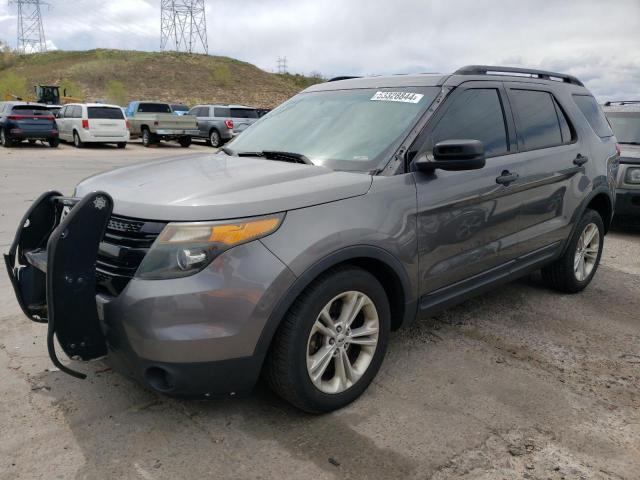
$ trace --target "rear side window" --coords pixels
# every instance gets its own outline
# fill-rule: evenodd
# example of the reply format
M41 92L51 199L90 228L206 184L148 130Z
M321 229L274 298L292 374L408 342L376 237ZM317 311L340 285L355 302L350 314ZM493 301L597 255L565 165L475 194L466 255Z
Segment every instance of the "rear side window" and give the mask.
M453 139L470 139L482 141L484 145L486 156L495 156L507 153L508 149L507 132L503 110L497 89L469 89L455 99L434 129L432 137L432 146L441 141Z
M254 109L231 108L231 117L236 118L244 118L257 119L258 117L258 112Z
M230 111L230 109L226 107L214 107L214 117L229 117L231 116Z
M88 107L88 119L115 119L122 120L124 117L122 112L120 108L106 107Z
M562 111L558 106L550 93L541 91L512 89L511 93L514 103L517 129L526 150L541 149L560 145L571 141L571 132L567 121ZM563 128L565 131L563 136Z
M140 103L138 107L138 112L143 113L172 113L170 106L167 104L145 103Z
M604 138L613 136L613 133L600 107L594 97L587 95L573 95L573 99L586 118L588 122L599 137Z
M12 108L12 113L19 115L29 115L33 116L42 115L50 116L51 114L47 107L43 107L32 105L17 105Z

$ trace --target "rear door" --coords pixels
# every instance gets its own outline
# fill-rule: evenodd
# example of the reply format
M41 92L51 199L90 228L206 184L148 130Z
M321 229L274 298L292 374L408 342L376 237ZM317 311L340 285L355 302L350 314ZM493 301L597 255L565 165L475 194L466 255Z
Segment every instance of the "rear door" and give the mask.
M588 152L582 150L575 129L566 113L567 107L550 89L540 85L513 82L506 84L507 90L514 114L520 152L517 156L524 166L520 173L523 189L527 192L522 209L521 222L523 248L526 253L553 247L566 238L576 203L571 197L580 196L581 184L585 175L584 167L580 166L581 158L588 159Z
M425 131L410 150L416 152L417 158L423 154L430 155L436 142L454 139L472 139L483 141L487 158L485 168L468 171L451 171L437 170L433 173L415 172L418 198L418 237L420 280L424 308L428 307L431 300L473 282L484 273L506 271L510 262L520 254L519 216L523 200L518 173L524 169L523 161L516 157L517 147L512 117L507 97L501 82L467 82L456 88L430 121Z
M126 135L126 124L122 110L118 107L102 106L87 106L87 117L90 130L95 137L104 138L120 138Z

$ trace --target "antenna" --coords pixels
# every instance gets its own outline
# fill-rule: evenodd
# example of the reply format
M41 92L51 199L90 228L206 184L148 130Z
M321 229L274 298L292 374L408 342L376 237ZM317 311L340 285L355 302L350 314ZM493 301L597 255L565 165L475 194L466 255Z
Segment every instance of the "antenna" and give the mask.
M160 47L161 51L173 51L193 53L200 45L205 53L208 53L205 7L204 0L161 0L161 40Z
M22 54L45 52L47 51L44 29L41 14L41 5L48 5L40 0L10 0L9 4L17 4L18 14L17 43L17 50Z
M287 72L287 58L285 57L278 57L277 62L277 70L279 74L286 74Z

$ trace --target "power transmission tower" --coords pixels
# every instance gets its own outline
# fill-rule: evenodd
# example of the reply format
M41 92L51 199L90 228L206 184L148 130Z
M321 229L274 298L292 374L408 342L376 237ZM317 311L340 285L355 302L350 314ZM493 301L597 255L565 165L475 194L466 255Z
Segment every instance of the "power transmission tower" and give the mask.
M161 42L160 47L162 51L173 50L173 51L193 53L200 45L205 53L208 53L208 45L206 25L205 5L203 0L161 0Z
M287 58L285 57L278 57L277 62L277 69L279 74L286 74L287 72Z
M40 7L47 4L38 0L12 0L8 3L17 5L18 13L17 44L17 50L22 53L29 53L46 52L46 42Z

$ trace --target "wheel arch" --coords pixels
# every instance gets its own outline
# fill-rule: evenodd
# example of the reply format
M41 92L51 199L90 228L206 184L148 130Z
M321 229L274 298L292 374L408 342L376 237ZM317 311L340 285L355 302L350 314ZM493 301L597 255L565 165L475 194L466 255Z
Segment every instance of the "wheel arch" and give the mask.
M391 324L392 330L396 330L410 323L416 316L417 302L413 295L409 276L401 262L389 252L378 247L362 245L344 248L329 255L311 266L294 281L292 285L278 303L268 319L256 346L254 353L264 355L268 351L278 327L297 297L317 278L324 273L337 267L351 265L359 267L375 276L380 282L387 294L391 309Z
M578 225L580 219L588 208L595 210L599 213L603 221L605 229L605 234L608 233L613 216L614 201L612 200L611 193L607 187L603 186L592 191L582 202L579 208L574 213L572 220L573 226L571 230L571 234L568 236L562 251L564 252L569 245L569 241L573 236Z

